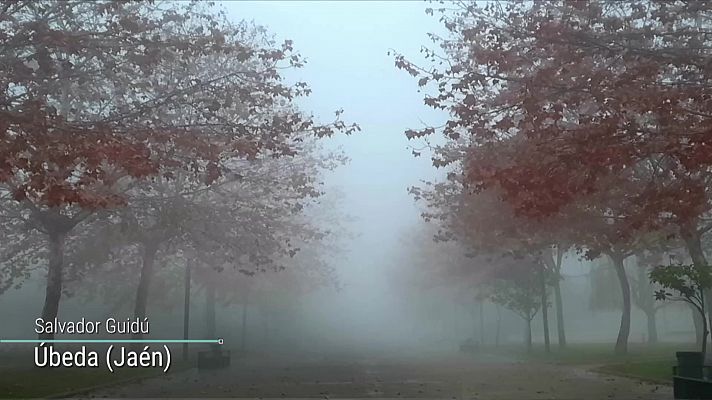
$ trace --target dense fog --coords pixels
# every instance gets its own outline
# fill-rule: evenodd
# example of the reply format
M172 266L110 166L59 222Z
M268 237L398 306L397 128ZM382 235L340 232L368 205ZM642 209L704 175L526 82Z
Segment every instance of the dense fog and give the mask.
M704 31L712 12L705 3L680 1L666 7L653 2L557 2L238 1L219 3L6 3L0 13L0 119L0 218L0 371L31 371L33 343L1 343L5 340L107 339L225 340L220 349L212 344L171 345L177 378L187 386L167 390L160 380L77 393L78 386L25 392L0 378L0 397L40 397L57 394L122 397L316 397L540 398L670 396L670 372L677 350L700 350L707 359L708 276L710 195L709 38ZM45 321L149 320L150 333L80 335L36 331L39 318ZM205 388L223 388L193 368L199 353L218 355L230 350L232 359L219 379L240 382L220 393ZM488 375L519 375L517 383L490 386ZM654 361L656 377L622 368ZM277 380L279 368L305 376ZM285 381L317 382L308 389L289 386ZM57 349L76 349L81 343L57 343Z

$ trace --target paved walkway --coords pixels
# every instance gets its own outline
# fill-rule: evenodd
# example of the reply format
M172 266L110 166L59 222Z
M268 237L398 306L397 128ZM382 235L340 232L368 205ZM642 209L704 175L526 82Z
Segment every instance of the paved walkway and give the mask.
M86 397L186 397L193 398L216 397L271 398L427 398L452 399L672 399L672 390L669 386L648 384L625 378L620 378L589 372L584 369L557 365L524 363L508 360L486 359L473 360L463 356L438 359L397 359L382 357L346 358L341 359L318 357L294 359L237 359L231 369L210 372L191 370L120 387L106 389L87 394Z

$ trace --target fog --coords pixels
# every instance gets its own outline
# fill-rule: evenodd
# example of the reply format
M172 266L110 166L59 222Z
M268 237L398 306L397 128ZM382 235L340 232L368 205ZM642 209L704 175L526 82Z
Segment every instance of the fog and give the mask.
M670 102L638 108L637 104L671 95L657 83L660 76L679 76L672 66L657 75L627 59L651 93L632 94L623 71L606 65L608 55L580 56L576 45L551 33L530 4L336 0L332 1L232 1L217 3L118 6L110 11L88 5L7 8L23 18L1 19L0 42L0 63L8 66L4 86L0 148L0 198L3 202L0 254L0 367L10 378L0 380L0 397L90 396L119 397L281 397L566 398L672 396L670 368L677 350L705 350L709 285L702 276L709 254L710 166L703 154L709 144L704 107L694 93L674 100L700 111L663 110ZM104 377L94 385L60 384L45 389L15 387L10 372L33 371L31 339L51 343L56 339L148 340L224 340L223 344L170 345L177 366L168 375L104 386ZM37 332L37 319L66 321L149 320L150 333L85 335ZM46 14L50 32L70 32L54 42L38 33L23 38L17 25ZM658 145L677 124L699 133L700 138ZM116 43L106 47L82 41L104 28ZM556 18L585 18L567 6L547 3ZM200 357L230 360L210 376ZM587 67L599 82L578 90ZM706 9L677 14L681 26ZM72 350L83 343L56 343L58 348ZM664 62L648 54L650 65L680 65ZM23 97L43 99L36 110ZM78 375L57 375L56 380L86 379ZM96 45L95 54L74 49ZM622 369L640 363L642 372ZM498 384L499 375L518 378ZM630 45L622 33L616 45ZM620 99L620 114L609 99ZM688 119L668 122L689 111ZM654 29L676 29L662 23Z

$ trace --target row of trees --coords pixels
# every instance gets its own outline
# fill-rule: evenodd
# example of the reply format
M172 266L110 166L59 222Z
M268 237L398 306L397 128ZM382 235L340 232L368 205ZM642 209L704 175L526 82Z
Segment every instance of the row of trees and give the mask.
M359 127L341 122L338 110L334 122L322 125L296 107L295 101L311 92L304 82L288 83L283 77L283 70L302 67L304 61L288 41L277 45L263 28L247 23L231 23L213 3L135 2L8 2L0 5L0 143L0 226L3 238L0 281L2 291L18 285L40 266L47 265L46 295L41 317L50 321L58 316L61 297L71 291L100 290L104 298L126 304L126 288L132 286L134 317L146 317L149 295L162 283L154 281L160 265L187 265L194 269L193 279L209 288L224 286L231 297L245 275L286 268L300 249L323 242L330 234L305 216L321 194L321 173L346 161L342 155L322 149L320 138L357 131Z
M498 344L503 337L502 317L518 316L524 324L524 342L528 350L532 348L532 322L538 321L544 346L549 349L551 342L558 341L559 347L565 347L569 336L579 340L582 326L588 327L584 333L588 338L592 333L601 334L599 327L586 324L586 319L598 312L620 312L623 308L621 291L616 270L607 256L586 262L574 249L560 256L558 273L552 273L541 260L524 253L515 255L502 249L488 252L452 238L443 237L438 231L443 226L432 222L415 227L406 244L416 249L405 257L404 264L408 265L409 279L399 278L399 284L405 284L405 295L412 294L407 290L416 288L416 293L439 293L453 303L463 306L473 318L472 338L483 344ZM651 280L651 273L661 282L673 282L670 278L656 275L687 271L685 267L675 268L655 268L664 263L660 258L646 259L631 257L626 260L625 267L630 286L632 307L641 311L647 322L642 333L644 343L656 343L659 339L659 330L665 326L669 333L678 334L687 331L692 332L689 326L673 328L669 326L669 318L664 319L665 325L659 325L660 311L666 306L673 315L679 316L677 324L690 313L696 328L701 321L697 309L680 304L675 307L668 302L655 301L661 291L669 294L677 300L684 300L678 286L673 290ZM578 326L577 333L567 332L566 325ZM697 342L701 344L702 327L699 325ZM564 314L564 305L573 300L574 304L569 304ZM680 276L686 284L690 283L685 276ZM505 309L511 312L502 314Z
M572 249L590 259L606 255L615 269L620 284L623 308L615 351L625 354L630 330L631 289L624 262L632 256L651 266L668 264L663 255L679 254L677 260L706 276L708 267L706 233L710 231L712 144L709 61L712 50L709 33L712 5L702 1L647 2L596 1L494 2L443 2L438 10L449 35L442 37L432 35L437 48L424 50L433 66L417 66L401 55L396 55L395 65L417 78L420 86L430 89L424 104L451 114L444 126L406 131L409 139L423 138L433 151L433 165L448 169L448 180L412 190L429 205L425 215L442 223L442 237L460 240L478 256L492 260L478 265L488 265L492 282L504 280L521 292L538 281L541 303L546 305L546 287L553 287L557 316L563 315L559 286L562 255ZM665 298L666 289L705 288L691 283L692 274L653 274L653 278L664 287L658 297ZM563 325L557 327L561 344L565 343ZM504 292L496 289L495 299Z

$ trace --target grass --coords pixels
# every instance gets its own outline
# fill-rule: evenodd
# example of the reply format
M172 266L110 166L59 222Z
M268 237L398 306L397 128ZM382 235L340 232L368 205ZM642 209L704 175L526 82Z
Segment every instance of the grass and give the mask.
M614 354L613 343L571 343L561 350L556 344L552 344L551 353L546 353L543 346L535 346L529 354L520 346L502 346L498 348L488 348L493 353L508 355L526 361L542 361L562 364L579 365L604 364L667 359L674 361L676 351L685 351L696 350L695 345L675 343L662 343L654 345L630 343L628 353L624 355Z
M30 354L5 354L0 355L0 398L42 398L62 396L70 396L94 388L162 375L162 370L155 368L127 368L117 369L112 373L101 363L99 368L38 368L33 365L28 366L28 361L34 356ZM184 370L191 365L176 360L172 364L168 373Z
M666 360L652 360L654 361L634 362L605 365L594 370L596 371L607 374L634 378L646 381L657 383L670 384L672 380L672 365L674 365L674 361Z
M619 355L614 353L612 343L604 343L586 344L574 343L561 350L554 344L551 349L551 353L545 353L543 346L535 346L529 354L519 346L498 348L494 352L514 357L523 361L548 362L563 365L582 366L597 372L613 375L628 377L656 383L670 384L672 380L672 366L676 364L675 351L697 351L695 345L675 343L663 343L652 345L631 343L627 354Z
M557 345L552 346L551 353L545 353L543 346L535 346L530 354L524 351L521 346L501 346L497 348L486 348L487 352L506 356L524 361L555 363L563 365L581 366L602 373L633 378L658 383L671 383L671 368L675 363L675 351L696 350L693 346L686 344L661 343L653 346L649 345L631 344L627 355L616 355L613 351L613 344L569 344L565 349L559 349ZM160 375L163 373L156 369L118 369L113 375L105 367L95 368L37 368L32 365L32 354L5 354L0 354L0 398L39 398L57 396L63 394L69 396L97 386L103 386ZM169 373L189 368L189 364L175 361Z

